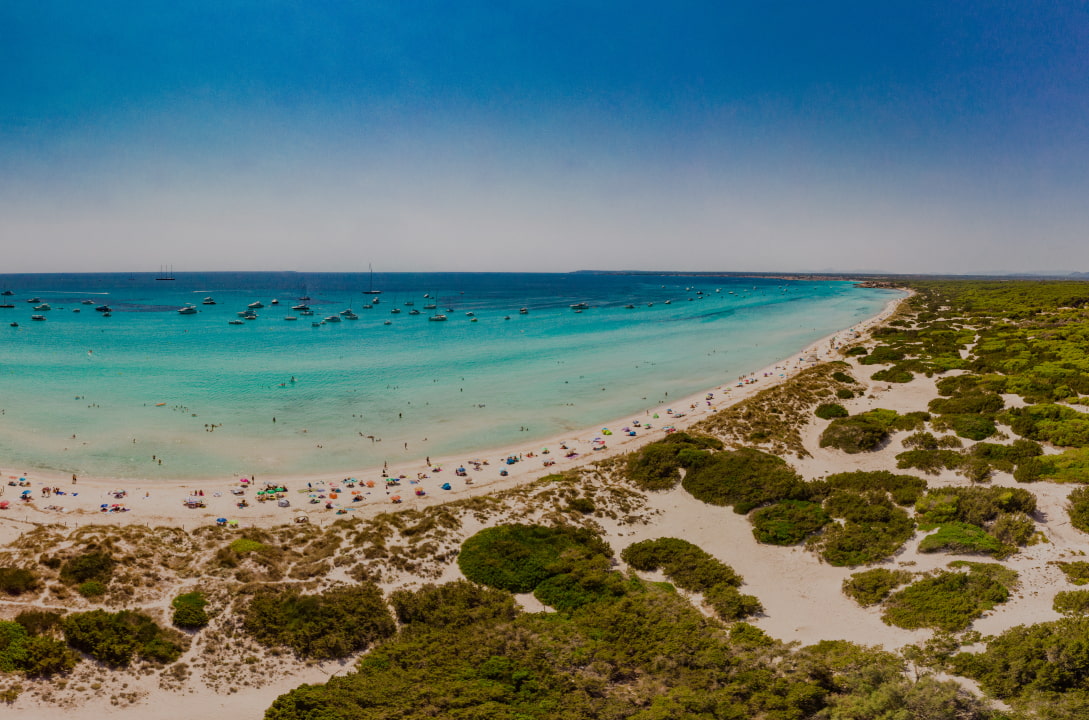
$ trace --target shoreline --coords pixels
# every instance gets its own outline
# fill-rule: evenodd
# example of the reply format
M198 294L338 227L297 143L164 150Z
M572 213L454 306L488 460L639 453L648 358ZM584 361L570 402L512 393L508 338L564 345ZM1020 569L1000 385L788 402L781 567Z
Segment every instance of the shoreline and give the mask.
M60 472L45 472L27 477L30 486L10 485L14 476L7 472L0 490L0 502L9 502L9 508L0 511L0 525L90 524L153 524L186 528L214 524L219 517L237 522L238 527L267 526L287 523L303 512L311 523L354 516L370 516L401 509L414 509L515 487L543 477L631 451L666 436L666 427L684 430L715 412L746 399L812 365L832 359L838 342L856 339L895 313L900 304L912 295L909 289L897 288L906 294L889 300L878 313L847 328L831 333L779 361L745 375L746 382L730 381L647 410L640 417L631 415L596 426L511 445L466 451L463 455L434 458L430 464L417 460L390 464L385 472L391 478L400 478L400 485L385 487L383 467L362 468L341 479L332 480L329 473L256 478L256 483L240 483L240 479L217 478L177 481L154 481L85 477L76 482ZM290 507L280 507L274 502L257 503L253 492L269 483L286 486ZM183 501L195 494L206 506L190 509ZM103 512L100 506L125 505L129 511ZM42 494L45 487L59 489L64 494ZM250 506L240 509L235 504L244 497ZM637 435L620 434L624 427L632 427ZM595 437L605 440L603 449L596 449ZM464 466L468 476L460 477L454 471ZM504 460L510 457L522 458L509 466ZM31 502L19 499L28 488ZM476 469L468 460L485 460ZM566 457L565 445L578 455ZM390 499L398 494L403 500L397 505ZM243 496L231 492L246 487ZM440 487L449 482L449 491Z

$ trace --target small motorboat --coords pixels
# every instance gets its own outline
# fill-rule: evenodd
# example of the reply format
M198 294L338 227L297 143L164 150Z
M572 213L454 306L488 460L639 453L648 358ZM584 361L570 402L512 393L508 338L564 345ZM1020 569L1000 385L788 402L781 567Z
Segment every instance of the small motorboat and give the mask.
M295 305L290 309L297 311L307 310L310 309L308 305L304 303L299 304Z
M429 317L429 321L445 321L449 318L444 314L438 314Z
M94 303L94 301L90 300L83 300L81 304L86 305L93 305Z
M303 316L312 316L315 314L313 310L307 309L305 310L299 311L299 314Z
M387 325L391 325L393 321L387 320L382 324Z
M251 303L246 307L253 309L260 309L264 307L263 303L257 301L252 303Z
M98 306L94 309L98 312L107 313L111 312L110 306L106 305L101 305L103 306Z
M52 309L48 303L42 303L34 307L34 310L39 311L48 311Z
M202 304L207 305L215 305L216 301L211 297L205 297L202 302Z
M528 314L529 310L525 307L523 307L519 309L519 314Z
M243 325L244 321L238 319L228 320L228 325Z
M16 306L15 305L10 303L2 303L4 304L0 304L0 309L12 309Z
M341 317L338 315L330 315L323 320L328 323L339 322L341 321Z
M275 299L272 299L270 304L273 305L277 305L279 304L279 300L274 298Z
M414 308L408 312L411 315L417 315L421 314L420 310Z
M432 302L427 304L423 306L425 308L423 309L432 310L437 309L437 304Z
M475 315L475 313L470 311L465 313L467 317L474 317Z
M47 319L44 315L36 314L31 316L31 320L36 321L43 321Z
M11 322L10 325L12 327L19 327L19 326L18 322Z
M40 303L42 302L40 298L38 297L34 297L27 300L27 303Z
M14 292L10 290L4 290L0 295L7 296L13 296Z
M189 315L196 314L198 311L196 307L192 304L188 304L180 308L179 308L177 312L182 315Z
M290 316L285 316L284 319L286 321L297 321L297 317L289 315Z
M397 314L401 313L401 310L400 309L395 307L390 310L391 314Z
M574 310L581 310L588 309L589 305L585 302L581 302L570 305L570 308Z

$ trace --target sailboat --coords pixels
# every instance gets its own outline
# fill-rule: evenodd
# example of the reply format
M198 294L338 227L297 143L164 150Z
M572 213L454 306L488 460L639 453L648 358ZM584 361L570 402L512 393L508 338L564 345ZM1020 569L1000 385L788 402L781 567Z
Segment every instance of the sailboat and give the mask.
M364 291L363 290L363 294L373 295L377 295L381 294L382 290L375 290L373 287L373 268L370 264L368 265L370 273L369 284L368 290Z
M169 268L169 271L167 271L167 266L161 266L159 275L155 280L166 281L172 281L176 279L173 275L172 264Z

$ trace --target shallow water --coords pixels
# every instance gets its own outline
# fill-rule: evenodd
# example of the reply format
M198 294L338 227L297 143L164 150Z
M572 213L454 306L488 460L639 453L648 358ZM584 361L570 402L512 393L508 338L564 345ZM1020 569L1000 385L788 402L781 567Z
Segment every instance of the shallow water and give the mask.
M790 355L817 339L875 314L895 293L841 282L789 282L771 279L573 274L375 274L379 303L368 309L368 274L215 273L177 275L174 281L156 281L154 275L0 275L0 287L16 294L0 299L16 308L0 310L0 466L9 472L44 469L97 476L156 479L337 473L379 464L527 442L612 420L726 382ZM256 320L227 324L255 300L264 303ZM34 296L51 305L44 322L30 321ZM350 306L360 319L311 325ZM308 318L289 308L305 295L316 314ZM180 316L178 307L195 303L200 313ZM110 318L93 309L106 302L114 309ZM579 314L568 306L581 301L591 306ZM427 321L436 311L448 315L446 322ZM429 293L440 308L424 309ZM218 304L201 305L207 295Z

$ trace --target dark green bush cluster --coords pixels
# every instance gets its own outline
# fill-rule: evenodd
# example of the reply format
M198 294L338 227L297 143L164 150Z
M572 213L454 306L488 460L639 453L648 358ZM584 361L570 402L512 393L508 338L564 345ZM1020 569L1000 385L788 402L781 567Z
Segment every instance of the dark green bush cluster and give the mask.
M67 559L60 565L60 577L63 582L73 585L77 585L91 581L106 584L110 579L117 563L110 553L101 551L91 551Z
M830 520L820 503L787 499L756 510L750 518L753 528L753 533L758 542L776 545L794 545L800 543L809 535L823 528Z
M390 600L399 622L405 625L456 629L466 627L476 623L495 620L513 620L518 611L515 601L508 592L489 588L463 580L439 585L426 585L417 590L399 590L391 593Z
M1014 474L1015 479L1021 482L1032 482L1042 479L1058 482L1085 482L1089 475L1089 448L1073 448L1056 455L1039 455L1018 459ZM1013 444L1031 441L1018 440Z
M1010 426L1013 432L1022 437L1039 442L1049 442L1055 445L1067 447L1084 447L1089 445L1089 415L1065 406L1050 404L1042 404L1009 409L1000 416L1000 420Z
M1089 486L1082 486L1073 490L1068 496L1067 509L1072 525L1076 528L1084 532L1089 532Z
M955 470L963 466L964 458L959 452L947 449L913 449L896 454L897 465L898 469L915 469L931 475L937 475L944 469Z
M843 490L831 494L824 504L824 509L831 517L844 519L842 523L831 524L822 533L811 538L808 545L820 553L827 563L837 566L856 566L876 562L895 553L914 532L914 523L905 511L895 506L883 491L873 491L862 493Z
M343 658L354 652L366 649L374 641L394 635L396 627L380 590L374 583L366 582L357 585L333 588L317 594L304 594L294 587L268 587L259 591L244 608L243 628L263 645L289 647L302 657L320 659Z
M952 658L952 666L957 673L977 680L984 691L995 697L1044 711L1041 717L1070 719L1084 717L1084 709L1089 701L1089 617L1075 616L1052 622L1016 626L987 641L987 648L982 653L960 653Z
M1089 562L1081 561L1052 561L1052 563L1058 566L1064 573L1068 581L1075 585L1084 585L1089 584Z
M911 381L914 376L903 364L897 364L887 368L883 369L876 372L871 375L872 380L880 382L906 383Z
M1016 551L1016 546L1025 544L1035 531L1035 524L1028 515L1036 511L1036 497L1022 488L985 487L947 488L931 491L916 503L917 521L924 527L938 526L938 532L926 537L919 545L921 552L983 553L998 558L1004 558Z
M664 440L649 444L628 456L627 463L627 477L639 487L645 490L667 490L673 488L680 479L680 468L693 464L699 464L710 451L722 449L722 443L714 438L679 432L668 435Z
M607 544L589 530L567 526L548 527L539 525L507 524L484 529L464 541L458 559L459 568L468 580L488 586L516 593L532 592L543 582L551 577L565 572L560 558L569 553L580 558L611 557L612 552Z
M855 346L845 350L843 354L848 357L852 357L863 356L867 355L868 351L865 347L861 346Z
M870 352L859 361L861 365L890 364L903 360L906 356L905 351L888 345L877 345Z
M875 409L856 415L832 420L820 436L819 447L832 447L851 454L874 450L887 439L894 426L898 415L895 411L883 409Z
M964 568L966 572L956 570L940 571L933 575L919 580L891 595L886 603L882 619L888 624L910 629L927 627L950 632L958 632L965 629L984 612L1008 600L1010 588L1016 583L1017 573L996 564L959 561L950 564L950 568Z
M1064 615L1085 615L1089 614L1089 590L1076 590L1072 591L1061 591L1057 593L1053 601L1053 609L1057 612Z
M18 622L0 621L0 672L8 673L15 672L22 673L30 677L46 677L71 670L78 663L78 656L66 647L65 644L49 637L29 632L24 625Z
M69 645L110 666L117 667L126 667L137 657L153 663L170 663L177 659L184 650L184 638L175 631L160 627L153 619L142 613L128 610L112 613L100 609L88 612L70 614L63 618L62 625L65 638Z
M911 505L927 490L927 482L923 479L910 475L881 471L855 471L831 474L822 483L829 491L848 490L861 493L876 492L887 492L898 505Z
M847 373L842 371L836 371L832 373L832 378L838 382L848 384L854 384L857 382L854 377Z
M742 584L742 579L728 566L687 541L674 538L660 538L636 543L625 548L621 555L625 562L635 569L643 571L653 571L661 568L666 577L677 586L690 591L703 593L706 600L724 620L736 620L761 611L762 607L755 597L740 594L736 588Z
M823 403L818 405L814 413L817 418L828 420L837 418L848 417L849 413L842 405L835 403Z
M924 553L939 552L943 551L954 554L966 554L983 553L999 559L1007 557L1014 552L1015 548L1004 544L981 527L961 522L949 522L939 525L936 532L925 537L919 544L919 551Z
M205 611L208 601L200 591L195 591L177 596L172 601L173 612L172 622L175 626L187 629L199 629L205 627L209 621L209 617Z
M882 602L897 587L910 581L913 574L907 571L882 568L875 568L853 574L843 582L842 591L862 606L869 606Z
M24 568L14 567L0 567L0 591L9 595L16 596L37 590L40 586L40 582L36 574L32 571Z
M689 468L682 483L684 489L699 500L713 505L734 506L734 512L745 514L763 504L786 498L806 498L806 485L792 467L780 457L752 448L745 448L713 454L702 464Z

